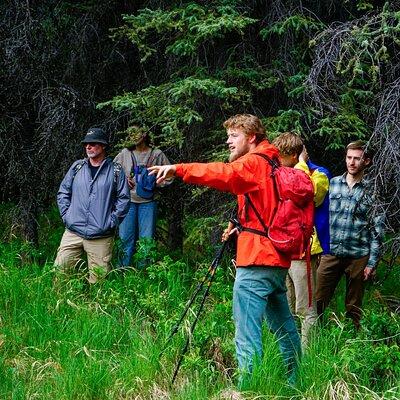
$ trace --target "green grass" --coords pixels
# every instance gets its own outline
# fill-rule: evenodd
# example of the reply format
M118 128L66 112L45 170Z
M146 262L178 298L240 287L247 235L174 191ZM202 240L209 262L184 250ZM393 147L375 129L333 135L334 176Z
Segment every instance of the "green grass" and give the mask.
M175 260L160 252L153 254L154 263L145 271L131 271L124 275L113 273L101 284L91 287L86 284L83 270L70 277L60 277L53 269L52 261L62 230L58 228L42 233L42 248L34 250L16 240L0 244L0 399L198 399L219 398L219 393L235 385L234 330L231 313L232 274L226 260L218 274L174 387L169 383L189 325L186 321L160 358L159 354L169 333L198 281L204 274L208 265L207 260L190 265L182 260ZM372 287L366 292L364 324L360 332L356 333L340 311L337 317L331 312L324 324L317 329L308 351L303 357L297 388L290 388L285 381L282 362L273 336L266 331L264 337L264 358L242 395L250 399L400 399L400 317L385 306L383 294L398 295L399 270L398 265L386 282L378 287ZM342 310L342 287L332 308Z

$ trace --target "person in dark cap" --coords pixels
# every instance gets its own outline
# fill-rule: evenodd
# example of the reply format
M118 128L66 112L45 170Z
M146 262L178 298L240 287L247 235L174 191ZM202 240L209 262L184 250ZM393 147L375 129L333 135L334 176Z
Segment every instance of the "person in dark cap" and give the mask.
M71 270L78 264L84 250L87 254L89 274L88 279L89 283L94 283L105 276L110 269L115 230L128 212L130 199L128 183L121 165L106 157L106 149L109 144L108 135L100 128L90 128L82 141L86 152L87 158L75 161L70 168L61 183L57 196L57 201L61 217L66 227L57 254L55 264L65 271Z

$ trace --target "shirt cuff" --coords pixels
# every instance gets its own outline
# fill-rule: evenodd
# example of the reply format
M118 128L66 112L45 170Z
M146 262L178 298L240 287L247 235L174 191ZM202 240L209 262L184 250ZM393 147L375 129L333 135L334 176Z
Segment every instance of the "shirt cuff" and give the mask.
M369 267L373 269L376 269L377 261L374 260L376 259L372 259L370 257L367 263L366 267Z
M175 164L176 169L175 174L175 176L177 176L181 178L184 176L184 164L182 163L180 164Z

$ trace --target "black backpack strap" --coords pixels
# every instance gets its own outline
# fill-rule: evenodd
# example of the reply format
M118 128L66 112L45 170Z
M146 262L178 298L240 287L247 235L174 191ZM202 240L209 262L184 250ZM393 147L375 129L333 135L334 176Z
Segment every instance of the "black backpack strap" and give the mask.
M120 163L114 162L113 161L114 173L114 185L117 186L121 170L122 170L122 167Z
M113 161L113 193L116 194L117 190L118 182L120 174L122 168L121 164ZM72 181L73 181L76 175L81 169L85 163L85 160L81 160L73 169Z
M73 181L76 175L83 166L85 164L85 160L80 160L80 162L75 165L73 169L72 181Z
M261 153L251 153L257 155L265 159L271 166L273 170L274 170L280 166L280 162L275 159L270 158L270 157L265 154Z
M118 183L122 168L122 166L120 163L112 161L113 165L113 177L112 194L114 198L116 198L118 193Z
M145 164L146 168L148 168L150 166L152 165L149 165L149 162L152 156L154 150L155 149L151 148L151 151L147 160Z
M251 232L259 235L268 237L268 233L269 229L263 220L260 214L254 205L254 204L251 200L249 195L245 193L246 204L249 204L250 206L253 210L262 226L263 226L264 232L260 230L254 229L252 228L242 227L242 230L245 231ZM261 153L252 153L265 159L271 166L273 171L279 167L279 163L275 159L271 159L270 157L265 154ZM277 192L276 184L273 173L272 174L272 178L274 186Z
M139 164L137 160L133 150L131 152L133 167L138 166L139 166ZM145 164L146 168L150 166L149 163L150 160L152 156L154 150L152 147L149 155Z
M138 164L136 157L134 154L134 153L133 149L131 152L131 155L133 167L134 169Z
M258 234L264 236L268 237L268 231L269 229L263 220L260 214L254 205L254 204L251 200L248 194L245 194L245 197L249 205L250 205L257 217L257 218L263 227L264 231L265 232L256 229L244 227L242 227L242 230Z

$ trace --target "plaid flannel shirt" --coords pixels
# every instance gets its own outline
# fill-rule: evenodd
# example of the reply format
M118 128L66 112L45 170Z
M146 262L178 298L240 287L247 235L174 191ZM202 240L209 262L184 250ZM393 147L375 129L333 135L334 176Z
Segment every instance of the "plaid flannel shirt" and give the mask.
M369 182L365 177L350 189L346 181L346 174L332 178L330 182L330 192L329 196L330 202L329 212L330 220L330 250L332 254L338 257L347 257L356 259L369 255L367 266L375 268L379 260L381 244L383 233L383 216L371 217L372 206L374 199L368 192L368 188Z

